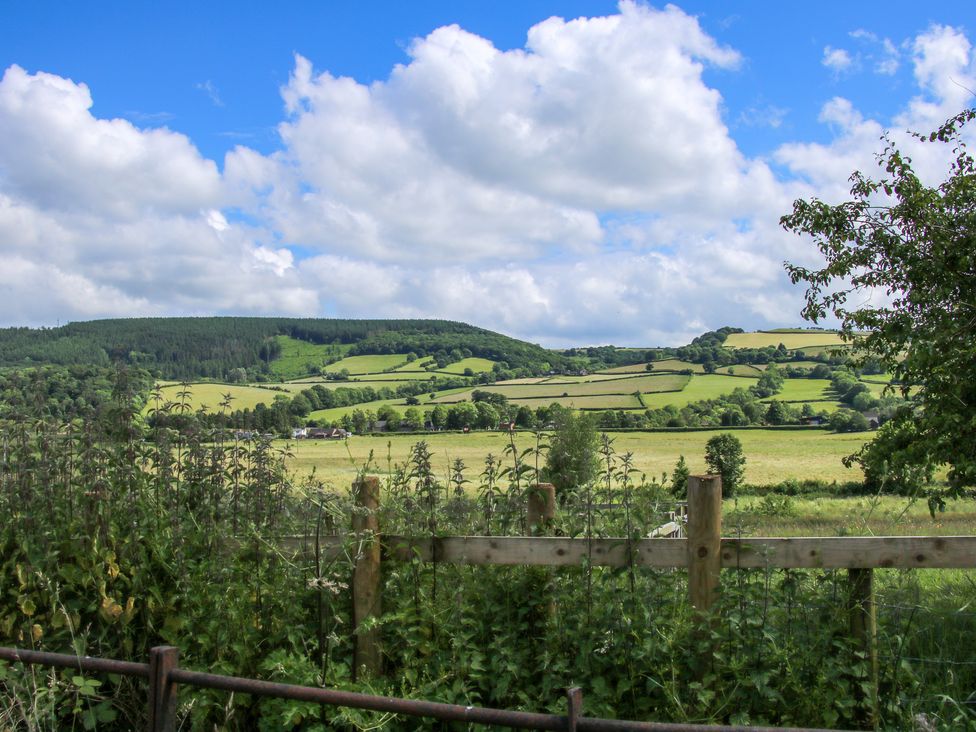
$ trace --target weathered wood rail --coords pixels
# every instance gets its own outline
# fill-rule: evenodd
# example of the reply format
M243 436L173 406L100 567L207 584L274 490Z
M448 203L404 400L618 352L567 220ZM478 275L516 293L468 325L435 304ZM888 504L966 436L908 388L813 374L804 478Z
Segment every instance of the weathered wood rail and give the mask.
M460 536L426 538L386 535L380 537L382 559L390 561L408 561L415 558L422 561L462 565L487 565L578 566L587 558L593 566L628 567L632 556L634 566L648 568L687 568L687 539L651 538L631 542L622 538L595 538ZM884 536L880 537L778 537L720 538L720 556L722 569L976 569L976 536ZM335 559L343 553L349 541L343 537L322 537L321 544L323 558ZM302 552L309 543L305 538L289 537L281 539L282 548Z

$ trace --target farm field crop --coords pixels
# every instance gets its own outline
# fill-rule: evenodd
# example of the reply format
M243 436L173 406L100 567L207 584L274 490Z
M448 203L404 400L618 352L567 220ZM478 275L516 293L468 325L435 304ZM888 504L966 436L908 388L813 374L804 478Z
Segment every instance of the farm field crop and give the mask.
M687 385L681 392L675 393L647 394L643 397L646 407L653 408L659 408L672 404L678 407L682 407L692 402L707 399L713 399L724 394L730 393L737 388L746 388L755 383L750 379L735 376L695 374Z
M812 347L844 345L838 333L831 331L765 331L746 333L730 333L723 344L730 348L759 348L771 346L775 348L781 343L788 349L795 349Z
M276 396L290 397L290 394L267 388L248 386L207 383L195 383L186 385L186 390L190 392L187 403L193 411L203 408L212 413L220 411L220 403L226 394L231 394L230 411L247 408L253 410L258 403L271 404ZM165 401L179 402L178 393L184 389L180 384L162 385L160 391ZM154 408L154 404L151 399L147 408Z
M347 380L337 381L319 379L294 382L289 382L285 384L273 385L284 387L290 391L297 392L315 386L321 386L327 389L350 388L363 388L370 387L376 389L386 388L395 389L401 384L414 383L412 379L384 379L382 374L372 374Z
M399 382L408 382L429 380L439 375L443 376L442 372L410 371L392 371L388 372L373 372L350 375L350 380L390 381Z
M760 365L734 364L736 365L725 366L716 368L715 373L726 375L733 375L741 377L746 377L757 378L763 374L764 367Z
M476 387L478 390L501 394L514 403L530 402L536 406L546 403L559 403L569 406L567 399L585 398L585 402L577 402L576 408L636 408L642 406L635 398L624 407L622 401L613 396L631 395L639 391L643 393L666 392L677 392L682 389L691 377L677 374L662 374L657 376L648 375L571 383L547 381L530 383L514 381ZM474 388L465 392L455 392L447 396L442 392L432 401L436 403L452 403L471 398ZM544 402L543 397L550 399Z
M318 441L297 441L289 443L293 456L289 459L289 466L303 476L314 468L318 477L340 489L347 488L372 451L378 468L386 469L388 453L393 463L406 461L411 446L423 439L434 454L434 471L445 479L451 461L460 457L468 468L467 478L475 481L489 452L501 458L510 438L508 434L494 431L479 431L468 433L430 433L423 435L374 435L354 436L346 442ZM826 481L860 480L862 474L856 469L847 469L841 463L841 458L857 451L873 433L834 434L821 430L757 430L736 430L747 460L745 482L759 485L775 484L790 478L801 480L810 478ZM690 432L607 432L618 454L632 452L635 467L649 476L659 478L662 472L670 473L679 457L684 455L692 473L705 472L704 452L706 441L722 430L706 430ZM534 434L529 431L520 431L512 437L520 450L534 444Z
M398 371L424 371L425 367L434 363L434 359L431 357L422 357L424 358L419 358L413 361L408 361L394 370Z
M806 401L836 401L828 391L831 383L829 380L799 378L801 379L784 379L781 391L765 401L774 400L795 402Z
M661 360L653 361L653 371L677 371L689 369L696 373L704 373L703 365L677 359L663 359ZM634 364L604 370L598 373L607 374L639 373L646 371L646 363Z
M348 356L325 367L326 372L336 373L345 369L351 374L373 374L398 367L406 363L408 354L385 354L383 355L368 355Z
M465 370L469 369L476 374L480 372L491 372L495 362L491 360L483 358L472 357L463 359L460 361L449 364L439 371L443 373L458 375L463 375Z
M607 395L546 396L538 397L523 396L510 398L510 402L517 405L526 405L534 409L541 406L555 404L573 409L593 410L614 409L643 409L642 405L636 396L629 394L611 394Z

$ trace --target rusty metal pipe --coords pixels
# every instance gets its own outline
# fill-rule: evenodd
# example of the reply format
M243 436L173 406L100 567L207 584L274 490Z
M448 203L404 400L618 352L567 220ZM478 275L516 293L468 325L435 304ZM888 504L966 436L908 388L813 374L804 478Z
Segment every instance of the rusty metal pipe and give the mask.
M72 668L81 671L93 671L139 677L148 679L149 673L149 664L64 654L52 653L13 648L0 647L0 660L31 665L40 665L64 668Z
M565 716L483 708L417 700L411 700L248 679L190 671L183 669L174 669L170 674L170 679L176 683L247 694L275 697L405 715L434 717L442 720L501 725L526 729L549 730L565 730L567 721Z

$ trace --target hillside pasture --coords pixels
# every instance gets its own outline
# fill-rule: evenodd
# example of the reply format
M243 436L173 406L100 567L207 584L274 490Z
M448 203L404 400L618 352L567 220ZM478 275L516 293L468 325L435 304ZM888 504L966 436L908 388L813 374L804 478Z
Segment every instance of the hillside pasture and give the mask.
M829 391L831 382L828 380L799 378L801 379L784 379L781 391L775 395L763 401L775 400L792 402L821 401L836 401L833 392Z
M454 375L463 375L466 369L470 369L475 374L482 372L491 373L496 362L489 359L475 357L471 357L449 364L442 369L438 369L439 372Z
M639 372L628 372L618 373L598 372L590 373L586 375L557 375L545 378L545 383L584 383L625 378L637 376L646 375L643 370Z
M653 376L641 376L634 378L624 378L565 384L556 384L550 383L519 385L505 383L480 387L482 390L502 394L508 398L554 396L586 396L620 394L631 394L635 392L649 392L680 391L692 377L686 375L670 374Z
M422 357L424 358L419 358L413 361L407 361L403 364L395 369L397 371L424 371L426 366L433 365L434 361L433 357Z
M380 381L403 382L428 381L439 376L439 372L413 371L396 371L384 372L380 371L360 374L350 374L350 381ZM441 378L448 375L440 374Z
M253 410L260 402L271 406L276 396L290 398L292 394L275 389L250 386L208 383L191 383L186 388L190 393L186 403L194 411L202 408L209 412L214 413L221 411L220 404L226 394L231 395L230 412L246 408ZM160 388L163 399L177 404L180 400L177 394L184 389L180 384L165 385ZM156 405L151 400L147 408L152 408Z
M715 373L725 375L732 375L740 377L757 378L762 375L764 369L760 366L756 365L738 364L726 366L716 368Z
M280 356L269 363L270 372L281 381L285 381L311 373L328 360L344 355L353 346L349 344L314 344L279 334L275 339L281 349Z
M704 373L703 365L677 359L663 359L651 362L653 366L653 372L690 370L696 373ZM647 363L639 363L599 371L602 374L625 374L646 372Z
M567 408L585 410L626 409L643 409L643 405L635 395L620 394L598 395L557 396L534 397L524 396L510 398L510 402L517 405L525 405L534 408L556 404Z
M407 354L383 354L381 355L366 355L348 356L325 367L324 370L331 373L337 373L345 369L351 374L374 374L397 368L407 363Z
M642 398L647 408L661 408L671 404L677 407L683 407L692 402L708 399L714 399L722 395L731 393L737 388L746 388L752 385L752 380L741 377L713 374L697 374L690 377L690 381L680 393L667 393L647 394Z
M730 333L723 344L729 348L758 348L771 347L776 348L781 343L788 349L793 350L803 348L836 346L845 345L836 331L806 331L790 330L788 331L762 331L747 333Z

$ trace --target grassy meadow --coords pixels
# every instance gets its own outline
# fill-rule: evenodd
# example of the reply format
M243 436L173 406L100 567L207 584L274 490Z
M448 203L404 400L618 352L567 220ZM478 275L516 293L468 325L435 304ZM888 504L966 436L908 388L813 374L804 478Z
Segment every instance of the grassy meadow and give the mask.
M313 366L324 364L328 360L344 355L352 346L348 344L332 344L318 345L286 336L280 335L275 338L281 349L280 356L272 361L270 365L271 371L274 376L283 381L308 374Z
M724 345L730 348L760 348L769 346L776 347L781 343L788 349L797 349L845 345L838 333L831 331L801 330L777 330L775 331L762 331L746 333L732 333L726 339Z
M381 355L368 355L348 356L325 367L324 370L330 373L338 373L345 369L351 374L374 374L397 368L407 363L407 354L383 354Z
M385 471L388 464L405 463L412 445L421 439L426 442L434 455L433 462L435 473L446 478L450 462L460 457L468 468L467 477L475 482L488 453L501 457L512 438L520 450L534 445L534 434L528 431L520 431L512 437L502 432L480 432L467 433L432 433L420 436L396 434L352 437L347 441L297 441L289 443L291 454L288 465L300 475L306 475L314 471L317 476L339 488L347 487L372 453L375 466ZM844 468L840 459L858 450L871 435L867 433L834 434L812 428L808 430L740 430L735 433L742 443L747 460L745 482L758 485L775 484L787 479L813 479L842 482L861 479L860 471ZM632 452L635 467L650 478L672 470L679 457L683 454L692 472L705 472L704 452L706 441L722 430L608 433L618 454Z

